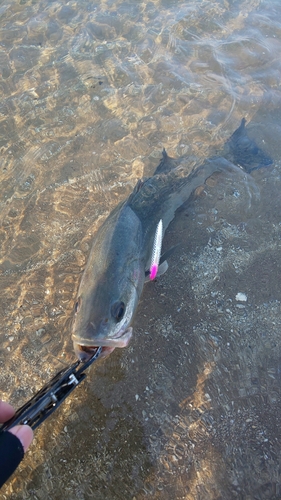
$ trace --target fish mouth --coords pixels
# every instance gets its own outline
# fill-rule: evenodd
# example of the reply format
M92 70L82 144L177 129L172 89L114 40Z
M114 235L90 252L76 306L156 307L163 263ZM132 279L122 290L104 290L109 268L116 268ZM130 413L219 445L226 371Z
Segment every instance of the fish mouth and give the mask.
M83 347L89 347L93 349L100 346L103 347L111 347L115 348L118 347L122 348L127 346L132 336L133 331L134 330L130 327L125 330L121 330L116 337L109 338L107 337L103 338L87 339L74 334L72 336L74 343Z
M117 346L121 348L127 346L131 338L133 331L131 327L118 333L118 337L113 338L109 339L108 338L91 340L81 338L75 335L72 335L74 346L74 350L78 358L82 361L86 361L92 356L93 356L99 347L102 347L102 352L100 356L105 357L109 355Z
M95 355L100 347L89 347L80 345L76 343L74 343L74 350L76 355L80 362L86 362ZM106 357L114 350L114 347L102 347L101 353L99 354L98 359Z

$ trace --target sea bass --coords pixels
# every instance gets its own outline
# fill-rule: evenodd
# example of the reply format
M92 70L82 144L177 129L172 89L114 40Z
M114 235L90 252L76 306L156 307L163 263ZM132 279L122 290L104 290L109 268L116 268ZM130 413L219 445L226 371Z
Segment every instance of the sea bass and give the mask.
M172 159L163 149L163 157L155 171L153 176L143 180L139 180L130 196L113 210L96 233L90 255L80 283L72 328L72 335L75 352L80 360L86 360L94 354L98 346L102 346L103 355L107 355L117 347L124 347L128 345L132 335L131 323L135 312L146 280L154 278L167 268L165 256L160 259L162 238L177 209L189 199L197 187L202 185L213 173L236 169L241 172L240 166L247 172L254 168L269 165L272 160L248 137L245 127L245 119L243 119L240 126L225 144L224 157L213 157L198 166L198 160L187 158ZM239 167L233 165L234 160Z

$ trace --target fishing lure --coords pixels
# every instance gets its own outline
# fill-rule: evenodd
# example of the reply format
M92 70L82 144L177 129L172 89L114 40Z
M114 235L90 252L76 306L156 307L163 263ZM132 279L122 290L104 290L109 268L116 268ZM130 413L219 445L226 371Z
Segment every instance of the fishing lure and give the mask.
M158 271L161 253L162 242L163 236L163 225L162 220L161 218L157 226L153 245L152 255L151 262L149 280L153 280L156 278Z

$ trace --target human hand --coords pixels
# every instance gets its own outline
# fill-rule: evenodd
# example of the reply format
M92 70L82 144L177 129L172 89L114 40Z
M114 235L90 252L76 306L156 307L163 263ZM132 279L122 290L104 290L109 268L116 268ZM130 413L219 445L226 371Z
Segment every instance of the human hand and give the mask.
M29 426L25 425L17 425L12 428L9 431L17 437L21 442L25 453L32 441L33 437L33 431ZM8 403L0 400L0 423L4 423L12 417L15 413L14 408Z
M8 431L0 431L0 487L5 483L15 470L23 458L25 453L33 438L33 430L28 425L16 425ZM14 408L9 404L0 400L0 423L4 423L12 417L15 413Z

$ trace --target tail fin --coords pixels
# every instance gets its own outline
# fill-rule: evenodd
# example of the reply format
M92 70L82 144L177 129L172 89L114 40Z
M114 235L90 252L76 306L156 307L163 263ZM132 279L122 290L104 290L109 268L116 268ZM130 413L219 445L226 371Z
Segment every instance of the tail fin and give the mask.
M223 156L228 160L239 166L243 167L245 171L249 173L254 170L271 165L273 161L263 150L259 148L254 139L251 139L248 135L245 126L246 120L243 118L240 125L228 140L225 145Z

